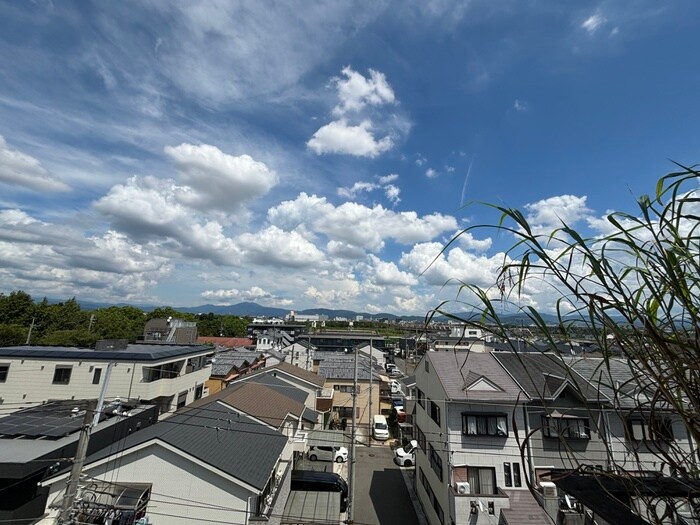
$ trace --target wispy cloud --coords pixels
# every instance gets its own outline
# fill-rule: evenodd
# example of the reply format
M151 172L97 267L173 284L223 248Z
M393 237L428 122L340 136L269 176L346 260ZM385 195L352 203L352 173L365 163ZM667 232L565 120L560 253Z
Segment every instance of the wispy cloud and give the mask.
M431 178L436 178L439 174L436 170L432 168L428 168L425 173L426 177Z
M600 12L595 13L582 22L581 27L586 30L590 34L594 34L601 26L607 22L607 18Z
M529 108L529 104L528 106L527 102L517 99L514 102L513 107L516 111L521 112L527 111Z
M69 186L62 182L52 177L36 158L10 147L2 136L0 136L0 183L24 187L30 189L40 191L60 192L70 190Z

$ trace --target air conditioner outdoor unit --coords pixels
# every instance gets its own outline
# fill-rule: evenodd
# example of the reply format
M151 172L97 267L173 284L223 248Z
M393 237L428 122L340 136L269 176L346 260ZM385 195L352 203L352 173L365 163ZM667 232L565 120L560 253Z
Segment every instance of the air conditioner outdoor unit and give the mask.
M541 485L544 497L557 497L557 490L556 486L553 482L547 481L541 481Z
M458 494L463 495L470 494L471 490L470 489L470 484L467 482L458 482L456 483L455 484L455 488L458 493Z

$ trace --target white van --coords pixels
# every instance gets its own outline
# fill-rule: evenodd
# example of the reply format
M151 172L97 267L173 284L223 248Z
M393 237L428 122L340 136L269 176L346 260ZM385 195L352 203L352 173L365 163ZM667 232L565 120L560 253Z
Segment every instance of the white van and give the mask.
M374 439L381 441L386 441L389 437L389 431L387 421L385 416L381 415L374 415L372 422L372 432Z

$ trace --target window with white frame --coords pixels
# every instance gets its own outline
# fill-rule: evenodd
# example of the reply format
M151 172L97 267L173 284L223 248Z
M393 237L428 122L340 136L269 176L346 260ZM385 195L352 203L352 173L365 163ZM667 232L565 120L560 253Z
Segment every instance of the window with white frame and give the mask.
M590 431L589 420L586 418L563 416L542 416L542 432L544 437L556 438L559 437L570 439L590 439Z
M490 436L507 437L508 433L507 418L505 414L489 414L467 413L462 413L462 434L469 436Z

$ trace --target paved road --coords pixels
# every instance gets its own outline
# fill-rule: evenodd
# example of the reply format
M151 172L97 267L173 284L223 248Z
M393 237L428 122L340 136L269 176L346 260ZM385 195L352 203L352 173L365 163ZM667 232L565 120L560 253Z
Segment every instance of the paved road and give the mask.
M386 525L390 524L411 525L420 525L415 513L413 505L400 468L393 463L393 451L386 445L374 445L370 448L357 446L356 481L354 515L355 524L372 525Z

